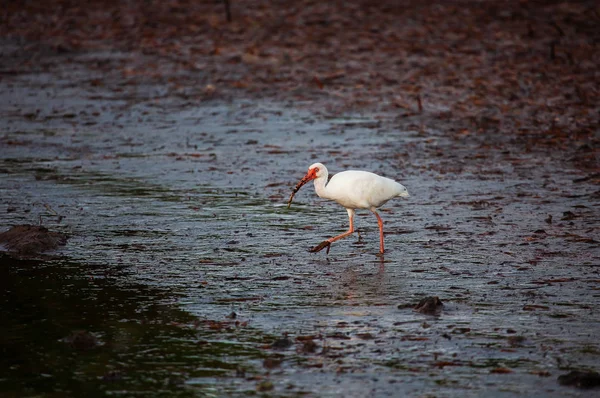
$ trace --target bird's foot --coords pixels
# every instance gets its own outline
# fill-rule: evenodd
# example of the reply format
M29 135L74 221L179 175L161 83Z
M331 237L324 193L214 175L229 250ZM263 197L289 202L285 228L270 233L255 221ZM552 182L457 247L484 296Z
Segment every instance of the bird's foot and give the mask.
M320 244L310 249L309 248L309 252L314 253L318 252L324 249L325 248L327 248L326 254L330 254L329 253L331 242L327 241L327 240L320 243Z
M355 231L357 234L358 238L356 243L362 243L362 239L361 232L359 229L356 229Z

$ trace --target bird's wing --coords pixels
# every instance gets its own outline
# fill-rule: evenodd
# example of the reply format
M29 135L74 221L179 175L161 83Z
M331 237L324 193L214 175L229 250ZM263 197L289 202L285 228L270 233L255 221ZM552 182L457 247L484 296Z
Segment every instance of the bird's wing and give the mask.
M364 171L357 171L351 170L336 174L330 181L327 187L332 196L331 198L347 208L363 208L368 209L381 206L391 199L402 194L406 189L400 184L388 178Z

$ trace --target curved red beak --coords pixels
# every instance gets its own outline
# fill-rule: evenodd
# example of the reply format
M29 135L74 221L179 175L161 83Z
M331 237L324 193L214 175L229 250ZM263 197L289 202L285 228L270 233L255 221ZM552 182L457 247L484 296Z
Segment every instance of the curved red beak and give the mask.
M316 168L312 168L314 169L309 169L307 173L298 183L293 190L291 195L288 201L288 209L290 208L294 195L298 192L300 188L310 181L315 179L316 177L317 179L317 172Z

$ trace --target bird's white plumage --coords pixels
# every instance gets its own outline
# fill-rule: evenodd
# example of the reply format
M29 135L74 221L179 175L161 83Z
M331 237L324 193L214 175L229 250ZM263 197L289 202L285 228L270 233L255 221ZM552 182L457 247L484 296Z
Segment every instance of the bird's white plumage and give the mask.
M391 199L398 196L408 197L409 195L405 187L391 179L377 175L373 173L365 171L351 170L341 172L334 175L327 184L328 171L326 167L319 162L310 166L309 169L318 168L317 177L314 182L316 192L320 197L333 200L346 208L353 209L370 209L377 208L381 206Z

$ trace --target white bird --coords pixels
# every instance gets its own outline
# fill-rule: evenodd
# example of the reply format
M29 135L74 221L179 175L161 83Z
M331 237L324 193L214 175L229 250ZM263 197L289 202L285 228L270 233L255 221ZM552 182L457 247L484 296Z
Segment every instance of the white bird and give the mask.
M328 254L331 243L350 235L355 231L353 221L356 209L369 209L377 218L380 236L380 253L384 254L384 241L383 222L376 209L383 205L391 199L397 197L409 197L407 190L404 186L391 179L366 171L348 170L335 174L328 183L328 170L322 163L315 163L310 166L307 173L295 187L288 201L288 209L291 205L292 199L298 190L309 181L314 180L315 191L320 198L333 200L346 208L349 219L349 228L346 232L329 239L309 250L313 252L317 252L327 247Z

